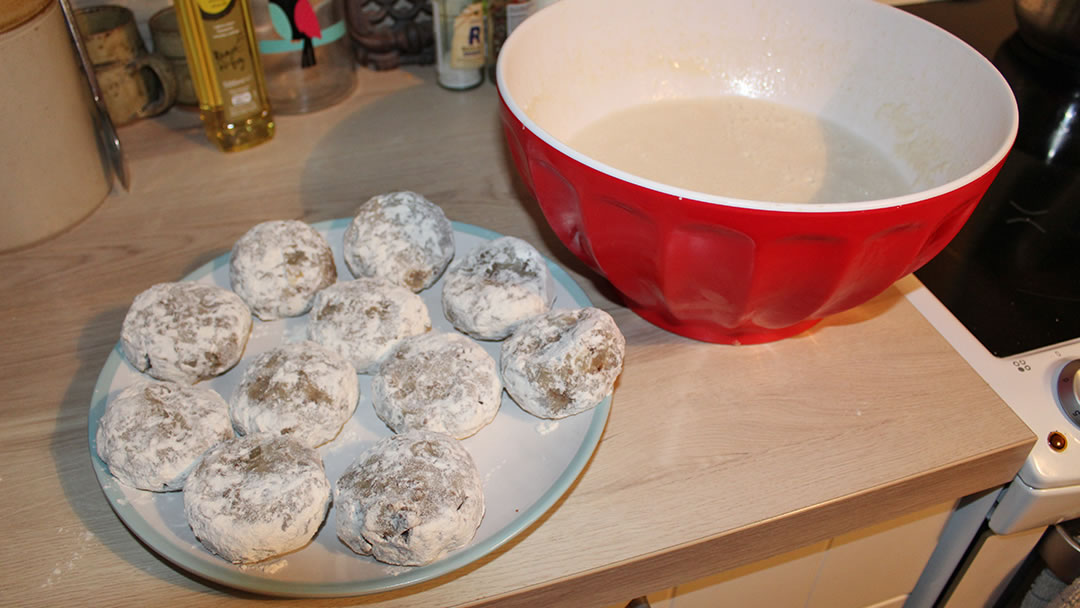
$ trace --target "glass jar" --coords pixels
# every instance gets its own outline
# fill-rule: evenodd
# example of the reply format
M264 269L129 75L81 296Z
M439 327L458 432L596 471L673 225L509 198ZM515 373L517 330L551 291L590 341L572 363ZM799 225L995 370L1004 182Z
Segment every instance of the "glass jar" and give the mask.
M484 6L481 0L432 0L432 10L436 52L436 70L438 83L443 87L454 90L464 90L480 85L483 80L483 69L486 59L486 43Z
M268 93L273 111L278 114L294 114L316 111L340 102L351 93L356 83L354 58L347 33L342 0L252 0L253 19Z

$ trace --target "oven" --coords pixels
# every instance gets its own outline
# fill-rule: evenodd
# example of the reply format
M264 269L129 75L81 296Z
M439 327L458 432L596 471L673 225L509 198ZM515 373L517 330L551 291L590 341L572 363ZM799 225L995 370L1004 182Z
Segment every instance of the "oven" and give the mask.
M912 12L953 32L989 57L1013 88L1020 110L1019 133L1012 153L964 228L940 255L898 284L905 296L1033 431L1038 441L1020 471L1009 484L961 501L948 520L939 543L906 606L993 606L1049 526L1080 516L1080 180L1080 56L1053 54L1017 32L1012 0L948 1L907 7ZM979 416L979 404L972 403L971 416Z

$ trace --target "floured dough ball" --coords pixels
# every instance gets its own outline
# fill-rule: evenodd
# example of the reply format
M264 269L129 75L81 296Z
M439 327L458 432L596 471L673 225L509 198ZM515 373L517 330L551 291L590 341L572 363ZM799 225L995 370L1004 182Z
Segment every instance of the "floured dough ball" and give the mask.
M135 368L156 378L189 384L224 373L241 359L252 327L251 311L241 298L228 289L197 282L158 283L136 296L123 322L121 337L122 349L127 359Z
M337 281L337 273L331 249L325 238L311 226L299 220L266 221L253 227L234 244L230 259L229 274L232 288L262 321L302 315L309 310L315 293Z
M374 196L363 204L346 230L343 239L343 258L355 277L379 277L418 292L434 284L446 268L454 254L453 227L441 209L421 195L413 192L401 191Z
M233 430L228 417L228 405L220 395L211 389L168 382L139 381L123 390L107 404L96 433L96 453L107 464L112 475L129 486L150 491L170 491L182 489L189 472L203 453L217 443L233 437Z
M382 439L359 456L338 479L335 491L336 526L338 537L355 552L389 564L415 566L433 562L452 550L465 546L474 536L484 515L484 499L481 478L472 459L460 442L442 434L423 431L412 431Z
M511 334L516 325L549 309L554 296L554 281L542 255L526 241L513 237L501 237L475 248L448 270L443 286L442 303L446 317L457 329L479 339L500 340Z
M621 371L625 348L625 339L609 314L599 309L589 308L552 311L522 324L502 345L501 358L502 378L508 393L521 408L538 417L553 419L563 418L593 408L612 392L614 383Z
M340 282L319 292L312 307L308 328L309 338L340 353L351 362L359 373L373 373L385 355L402 339L427 332L431 325L426 305L420 297L408 289L380 279L361 278L350 281Z
M244 435L266 432L289 436L310 447L317 447L334 439L355 410L359 396L357 373L352 364L334 350L310 341L275 347L258 355L246 370L230 401L230 414L237 431Z
M227 440L210 449L192 471L184 488L184 507L187 521L195 535L209 550L234 563L253 563L301 548L313 538L325 518L329 505L331 488L318 453L287 436L259 434Z
M502 386L495 361L480 345L459 333L428 333L403 340L384 361L372 381L373 404L376 413L393 431L424 430L443 433L462 440L475 433L494 419L501 403Z

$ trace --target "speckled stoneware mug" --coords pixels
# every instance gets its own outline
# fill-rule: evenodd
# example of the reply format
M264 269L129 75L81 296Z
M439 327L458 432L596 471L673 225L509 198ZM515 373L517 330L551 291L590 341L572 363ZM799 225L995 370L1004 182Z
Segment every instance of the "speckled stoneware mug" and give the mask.
M177 93L176 104L186 106L198 106L198 101L188 66L175 9L171 6L160 10L151 16L148 23L151 34L153 49L154 53L164 56L172 65L177 81Z
M111 120L117 126L129 124L139 119L162 113L176 103L177 83L174 69L167 59L157 53L149 53L136 25L134 13L126 7L113 5L98 5L75 11L75 19L104 97Z
M159 114L170 108L177 99L177 84L173 67L166 58L152 54L144 54L125 62L118 61L95 65L94 69L110 118L115 125L126 125L143 118Z

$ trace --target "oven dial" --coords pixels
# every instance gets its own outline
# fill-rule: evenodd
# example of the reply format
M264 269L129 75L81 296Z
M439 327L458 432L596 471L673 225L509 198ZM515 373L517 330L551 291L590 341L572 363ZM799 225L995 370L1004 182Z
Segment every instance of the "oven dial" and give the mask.
M1064 367L1059 374L1057 382L1057 393L1059 402L1063 410L1075 424L1080 425L1080 360L1072 360Z

